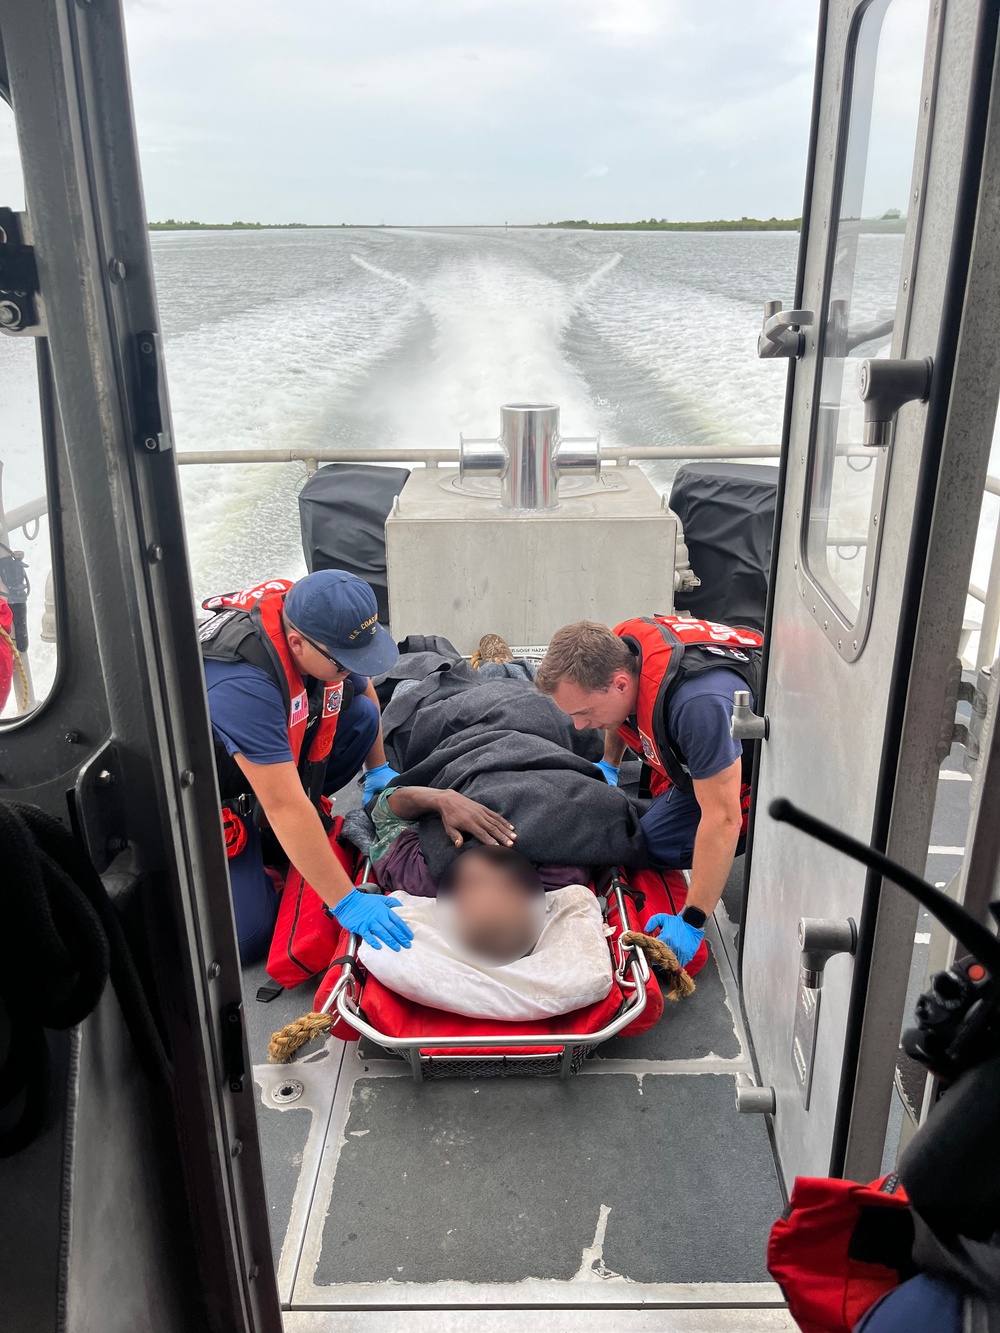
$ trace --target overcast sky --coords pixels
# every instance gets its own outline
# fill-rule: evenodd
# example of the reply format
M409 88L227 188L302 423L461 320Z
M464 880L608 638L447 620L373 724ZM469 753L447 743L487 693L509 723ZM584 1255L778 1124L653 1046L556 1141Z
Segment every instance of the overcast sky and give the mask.
M420 223L534 222L576 217L604 220L795 216L800 212L817 17L817 0L126 0L133 85L149 217L159 219Z

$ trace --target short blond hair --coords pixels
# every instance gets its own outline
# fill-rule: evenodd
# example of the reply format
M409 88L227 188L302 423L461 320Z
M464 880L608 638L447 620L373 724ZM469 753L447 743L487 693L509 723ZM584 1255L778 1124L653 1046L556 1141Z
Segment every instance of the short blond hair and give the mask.
M628 645L607 626L596 622L583 621L564 626L554 635L536 676L536 684L539 690L551 696L564 680L590 691L608 689L616 672L624 671L633 676L637 674L637 662Z

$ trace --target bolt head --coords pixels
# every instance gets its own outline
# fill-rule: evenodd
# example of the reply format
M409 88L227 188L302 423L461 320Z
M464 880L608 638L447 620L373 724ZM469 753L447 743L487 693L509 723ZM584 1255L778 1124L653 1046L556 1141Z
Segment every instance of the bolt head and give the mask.
M123 261L117 258L111 258L108 265L110 279L115 283L121 282L126 277L126 267Z
M11 328L16 328L20 326L22 318L22 314L20 308L13 302L8 300L0 301L0 327Z
M210 964L207 970L209 979L216 979L220 976L222 968L220 962L213 960Z

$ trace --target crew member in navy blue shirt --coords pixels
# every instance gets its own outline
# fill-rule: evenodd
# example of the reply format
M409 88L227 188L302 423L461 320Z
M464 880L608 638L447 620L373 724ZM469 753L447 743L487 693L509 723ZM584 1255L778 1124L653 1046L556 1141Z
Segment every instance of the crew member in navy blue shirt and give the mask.
M367 802L398 774L387 764L382 741L380 709L369 677L391 668L398 655L394 642L378 621L375 593L366 582L344 571L318 571L290 586L279 580L205 603L219 613L200 628L209 707L224 804L232 804L236 790L252 794L287 858L324 901L330 914L376 947L409 947L410 929L391 910L395 900L358 892L334 855L319 811L306 789L302 765L294 762L291 735L297 724L302 723L304 755L322 716L337 713L336 731L320 784L325 795L333 795L364 769L364 795ZM267 953L277 914L278 897L264 865L257 821L243 803L241 850L228 861L241 960L246 964Z
M690 791L673 784L656 796L641 821L652 865L691 870L687 904L679 917L658 915L646 923L646 929L658 934L673 950L682 966L692 959L704 936L704 921L717 907L735 857L745 846L743 795L743 744L730 735L735 690L748 690L746 679L723 663L683 679L667 696L664 721L672 752L681 757L690 781ZM590 727L606 731L604 758L598 766L611 784L617 786L618 772L627 745L617 732L623 725L635 731L641 667L634 646L604 625L584 621L559 629L537 674L536 683L580 729Z

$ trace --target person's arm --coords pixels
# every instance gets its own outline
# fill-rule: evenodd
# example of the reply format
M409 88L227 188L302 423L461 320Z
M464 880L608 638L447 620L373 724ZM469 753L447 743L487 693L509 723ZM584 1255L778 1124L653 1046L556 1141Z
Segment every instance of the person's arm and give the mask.
M368 771L386 766L386 758L383 741L382 727L380 719L377 734L373 745L363 763L364 770ZM379 700L370 678L363 693L380 709Z
M696 832L687 904L710 916L717 906L733 863L742 825L741 791L742 783L742 759L737 759L727 768L709 779L693 779L693 790L702 813Z
M605 740L603 761L615 768L620 768L626 748L626 743L617 732L618 731L605 731Z
M255 764L235 752L234 758L260 801L271 828L291 862L343 927L363 938L370 947L380 950L383 943L393 950L410 947L412 932L406 922L391 910L401 905L397 898L363 893L355 887L334 854L318 813L303 789L295 766L291 761L267 765Z
M512 825L500 815L479 803L453 791L422 787L407 786L394 789L386 800L392 813L401 819L411 821L435 812L441 818L446 834L456 847L463 844L463 833L476 837L482 844L512 846L517 835Z
M272 830L290 861L328 907L334 907L354 886L333 852L317 810L306 794L294 763L255 764L237 752L233 757L259 800Z

